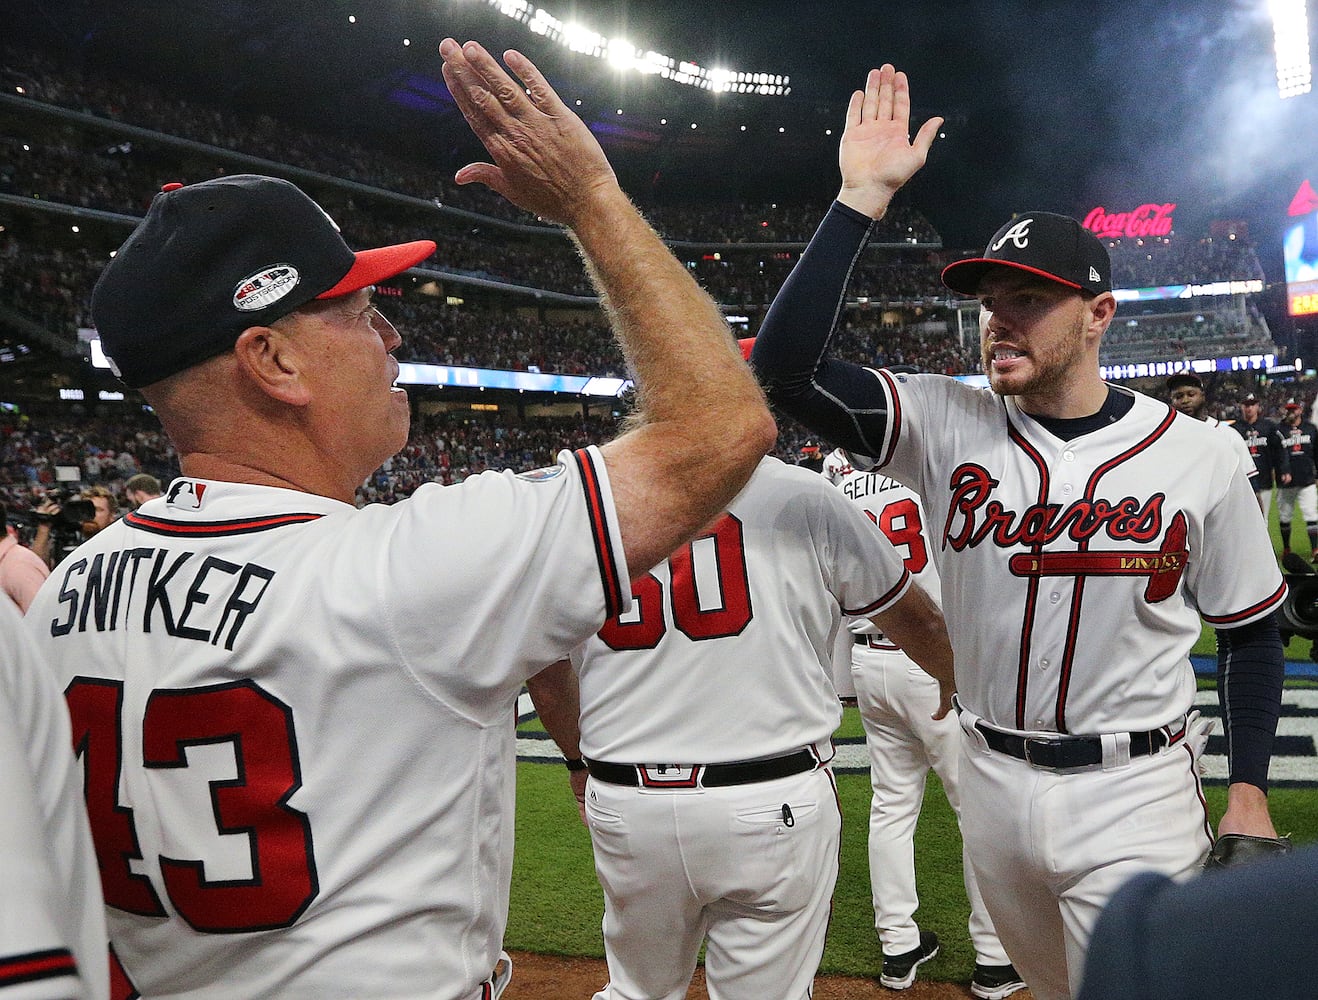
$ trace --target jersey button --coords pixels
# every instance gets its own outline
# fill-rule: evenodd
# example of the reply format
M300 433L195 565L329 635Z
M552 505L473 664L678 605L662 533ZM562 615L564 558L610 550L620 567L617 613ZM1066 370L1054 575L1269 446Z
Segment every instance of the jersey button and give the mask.
M1055 592L1050 595L1050 602L1053 604L1057 604L1061 599L1060 593Z
M1075 452L1068 450L1062 454L1063 459L1068 462L1075 462Z
M1050 659L1044 658L1039 661L1040 668L1047 669L1050 665Z
M1073 485L1068 483L1063 485L1062 490L1063 493L1068 495L1073 492Z

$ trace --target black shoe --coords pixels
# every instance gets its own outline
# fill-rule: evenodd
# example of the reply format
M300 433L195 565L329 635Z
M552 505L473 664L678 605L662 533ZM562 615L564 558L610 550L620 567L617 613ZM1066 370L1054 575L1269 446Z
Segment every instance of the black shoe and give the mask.
M885 955L880 982L882 986L895 990L907 989L914 983L917 967L936 956L939 951L939 941L937 935L930 931L919 931L919 944L915 949L899 955L891 956Z
M1027 986L1012 964L1000 965L983 965L976 962L975 971L970 986L973 995L984 1000L1002 1000Z

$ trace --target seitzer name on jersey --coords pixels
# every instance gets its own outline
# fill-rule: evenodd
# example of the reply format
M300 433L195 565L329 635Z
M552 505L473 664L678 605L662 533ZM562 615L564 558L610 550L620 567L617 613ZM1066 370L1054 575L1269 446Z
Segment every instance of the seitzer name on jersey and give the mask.
M70 560L64 570L58 600L67 610L64 616L50 621L51 635L56 637L91 628L99 632L112 631L140 622L141 630L148 633L158 628L173 636L218 644L223 636L225 650L231 650L245 621L256 609L276 571L253 563L237 564L211 555L194 562L195 552L139 547Z

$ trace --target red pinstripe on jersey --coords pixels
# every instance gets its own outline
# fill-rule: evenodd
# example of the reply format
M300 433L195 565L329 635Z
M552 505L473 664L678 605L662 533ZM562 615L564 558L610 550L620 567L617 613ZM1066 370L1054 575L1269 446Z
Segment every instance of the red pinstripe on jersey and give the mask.
M1064 733L1068 731L1066 723L1066 704L1074 663L1075 649L1079 633L1081 606L1086 577L1081 575L1076 578L1071 607L1070 619L1059 676L1059 683L1055 713L1055 720L1058 731ZM1176 415L1174 411L1169 410L1167 416L1144 438L1125 451L1114 456L1095 468L1088 481L1082 498L1092 502L1102 477L1154 445L1169 429ZM1088 551L1092 535L1080 539L1079 551Z
M606 614L610 617L620 614L624 607L624 591L616 570L616 559L607 519L601 483L592 458L585 449L572 452L579 470L590 519L595 550L606 602Z
M77 974L77 964L68 948L56 948L22 954L0 957L0 990L26 982Z
M1028 579L1017 671L1016 728L1025 729L1026 699L1028 687L1031 638L1041 580L1036 575ZM1047 465L1043 458L1014 425L1007 412L1007 420L1009 441L1021 449L1034 464L1039 473L1039 490L1037 503L1042 506L1047 503L1049 491L1049 479ZM1036 543L1031 546L1031 551L1036 554L1042 552L1042 543Z
M877 376L885 383L886 393L891 404L888 413L888 445L884 454L878 460L876 468L882 468L890 461L900 435L902 416L900 399L895 387L894 379L891 373L884 368L876 372Z
M325 515L318 513L292 513L256 518L203 522L181 522L133 512L125 516L124 521L131 526L156 534L184 537L215 537L256 532L315 520Z

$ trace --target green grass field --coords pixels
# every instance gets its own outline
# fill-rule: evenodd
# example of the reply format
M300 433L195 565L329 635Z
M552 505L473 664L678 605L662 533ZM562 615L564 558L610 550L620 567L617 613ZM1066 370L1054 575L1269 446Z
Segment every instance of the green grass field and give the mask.
M603 957L600 924L604 901L593 871L589 834L579 821L563 767L550 764L519 763L516 847L510 916L504 947L550 954ZM922 927L937 932L943 943L939 957L925 967L933 979L968 981L974 962L966 931L968 906L961 877L961 846L956 824L936 776L932 775L916 835L917 879L922 906L916 915ZM843 774L836 777L844 818L840 871L826 950L820 971L876 977L881 965L881 953L873 930L866 845L870 788L866 775ZM1292 833L1297 844L1318 841L1318 790L1281 788L1270 791L1270 806L1278 830ZM1225 805L1225 789L1219 786L1205 789L1215 822ZM859 734L861 725L854 709L848 709L839 734Z
M600 923L604 901L593 871L589 834L579 821L564 769L559 765L519 763L514 874L506 948L543 953L603 957ZM937 932L943 943L939 957L924 967L933 979L967 982L974 966L966 929L968 906L961 878L960 836L937 778L932 776L916 835L917 878L922 906L916 915L922 927ZM842 774L837 779L844 819L840 870L828 940L820 971L876 977L881 965L881 954L872 924L866 844L870 788L867 775ZM1318 842L1318 788L1273 788L1268 799L1277 830L1291 833L1296 843ZM1206 792L1215 823L1225 806L1225 787L1208 786ZM863 734L855 709L847 709L838 736L857 737ZM1292 639L1286 658L1305 661L1310 657L1310 640ZM1212 629L1206 629L1194 649L1195 654L1212 655L1216 649ZM1309 545L1296 524L1296 552L1308 557ZM535 721L519 727L523 731L543 731ZM1274 508L1272 518L1273 538L1280 552Z

